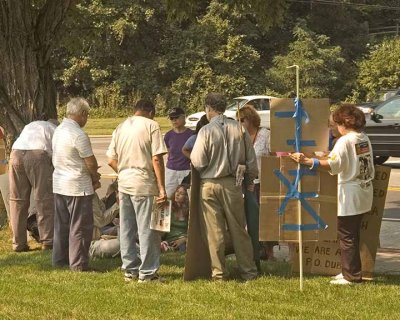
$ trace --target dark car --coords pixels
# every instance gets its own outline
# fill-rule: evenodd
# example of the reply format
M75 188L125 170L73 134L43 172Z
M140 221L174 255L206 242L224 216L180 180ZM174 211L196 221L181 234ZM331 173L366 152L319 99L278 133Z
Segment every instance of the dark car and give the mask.
M366 118L367 119L366 130L365 130L371 141L376 164L382 164L390 157L400 157L400 96L396 95L378 105Z

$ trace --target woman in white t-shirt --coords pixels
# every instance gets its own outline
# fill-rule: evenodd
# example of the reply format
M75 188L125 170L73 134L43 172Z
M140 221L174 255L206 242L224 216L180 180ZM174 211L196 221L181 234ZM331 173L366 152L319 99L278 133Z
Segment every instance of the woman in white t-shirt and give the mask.
M297 162L314 167L320 166L329 169L331 174L338 174L338 231L341 254L342 273L337 275L330 283L347 285L362 282L360 253L359 248L360 230L363 214L371 210L373 195L372 181L374 177L373 155L370 141L366 134L362 132L366 123L364 113L352 105L344 104L334 111L331 118L331 126L336 126L341 136L337 141L327 160L320 160L305 157L303 153L294 153L290 157Z

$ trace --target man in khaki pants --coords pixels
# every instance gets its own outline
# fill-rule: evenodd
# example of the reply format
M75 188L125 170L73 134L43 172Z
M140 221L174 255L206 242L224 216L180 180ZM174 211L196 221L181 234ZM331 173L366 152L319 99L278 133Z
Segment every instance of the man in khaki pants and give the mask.
M10 158L9 167L10 205L10 218L13 234L13 250L16 252L28 251L29 249L27 242L27 226L28 210L30 205L31 191L33 194L33 198L37 213L37 220L40 238L43 250L51 249L53 244L54 214L54 204L52 188L52 177L53 169L51 157L52 157L52 139L54 131L56 128L56 120L51 120L47 121L35 121L25 126L19 137L13 144Z
M209 93L205 100L205 109L207 117L210 122L199 131L196 142L191 154L191 160L194 167L199 171L201 179L201 202L205 223L205 228L210 254L213 280L226 280L227 276L225 264L225 247L224 234L226 226L231 237L241 276L245 280L250 280L257 277L257 270L253 258L253 250L250 238L245 229L245 219L244 202L240 183L236 184L237 170L240 164L244 165L251 182L258 174L257 164L254 150L247 132L242 132L240 126L236 121L226 118L223 114L226 108L226 100L223 95L216 93Z

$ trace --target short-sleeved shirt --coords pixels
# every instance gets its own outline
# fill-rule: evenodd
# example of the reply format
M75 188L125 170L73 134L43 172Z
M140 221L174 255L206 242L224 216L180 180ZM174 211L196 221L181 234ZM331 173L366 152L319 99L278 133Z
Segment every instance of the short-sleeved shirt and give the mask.
M17 140L14 143L12 147L13 150L43 150L47 152L52 157L52 140L56 125L53 124L47 121L33 121L25 126Z
M88 135L82 130L77 122L71 119L65 118L61 124L57 128L54 133L52 144L53 150L53 163L54 167L53 178L53 192L59 194L69 196L81 196L90 195L94 193L91 176L84 159L94 155Z
M195 134L188 138L188 139L185 143L183 147L184 148L191 151L193 148L197 138L197 134Z
M338 139L333 149L329 155L328 160L331 170L331 174L338 174L338 216L348 216L360 214L367 212L371 210L373 195L373 190L372 181L374 177L374 170L372 148L368 137L363 133L351 132Z
M259 177L253 181L255 182L253 183L260 183L261 167L261 160L262 156L266 156L269 155L270 151L270 131L266 128L260 127L254 140L253 145L255 152L257 161L257 165L259 173Z
M168 131L165 135L164 140L166 145L168 149L168 158L166 166L168 169L175 170L190 170L190 161L187 157L182 154L182 149L188 139L195 134L193 130L187 128L184 132L178 133L172 130Z
M167 149L164 142L159 125L157 122L142 116L132 116L119 125L113 132L111 142L106 154L108 158L118 161L118 187L121 192L137 196L147 196L158 195L159 192L152 162L153 156L167 154Z

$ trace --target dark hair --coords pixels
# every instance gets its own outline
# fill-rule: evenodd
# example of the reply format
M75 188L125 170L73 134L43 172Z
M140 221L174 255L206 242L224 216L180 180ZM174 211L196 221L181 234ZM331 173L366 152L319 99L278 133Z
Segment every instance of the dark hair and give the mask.
M187 192L188 190L188 186L183 184L179 184L181 185L178 185L173 194L171 198L172 204L172 210L175 214L178 210L183 210L184 214L187 220L189 213L189 197ZM181 188L185 190L186 194L185 204L184 202L184 204L180 206L176 203L175 198L175 193Z
M249 104L246 104L245 106L240 109L239 110L237 113L237 117L240 118L246 118L255 128L259 128L261 123L261 119L259 115L253 105Z
M152 112L154 113L155 111L155 107L153 103L149 100L144 99L140 99L133 108L134 112L139 111Z
M201 128L209 123L209 122L206 115L203 115L197 123L195 133L198 134Z
M343 125L347 129L352 129L357 131L361 131L364 129L366 122L364 113L358 108L351 104L342 104L333 112L332 117L333 121L339 125Z
M221 113L225 112L227 104L227 103L226 99L224 95L219 93L210 93L206 96L205 101L205 105L210 107L217 112L221 112Z

